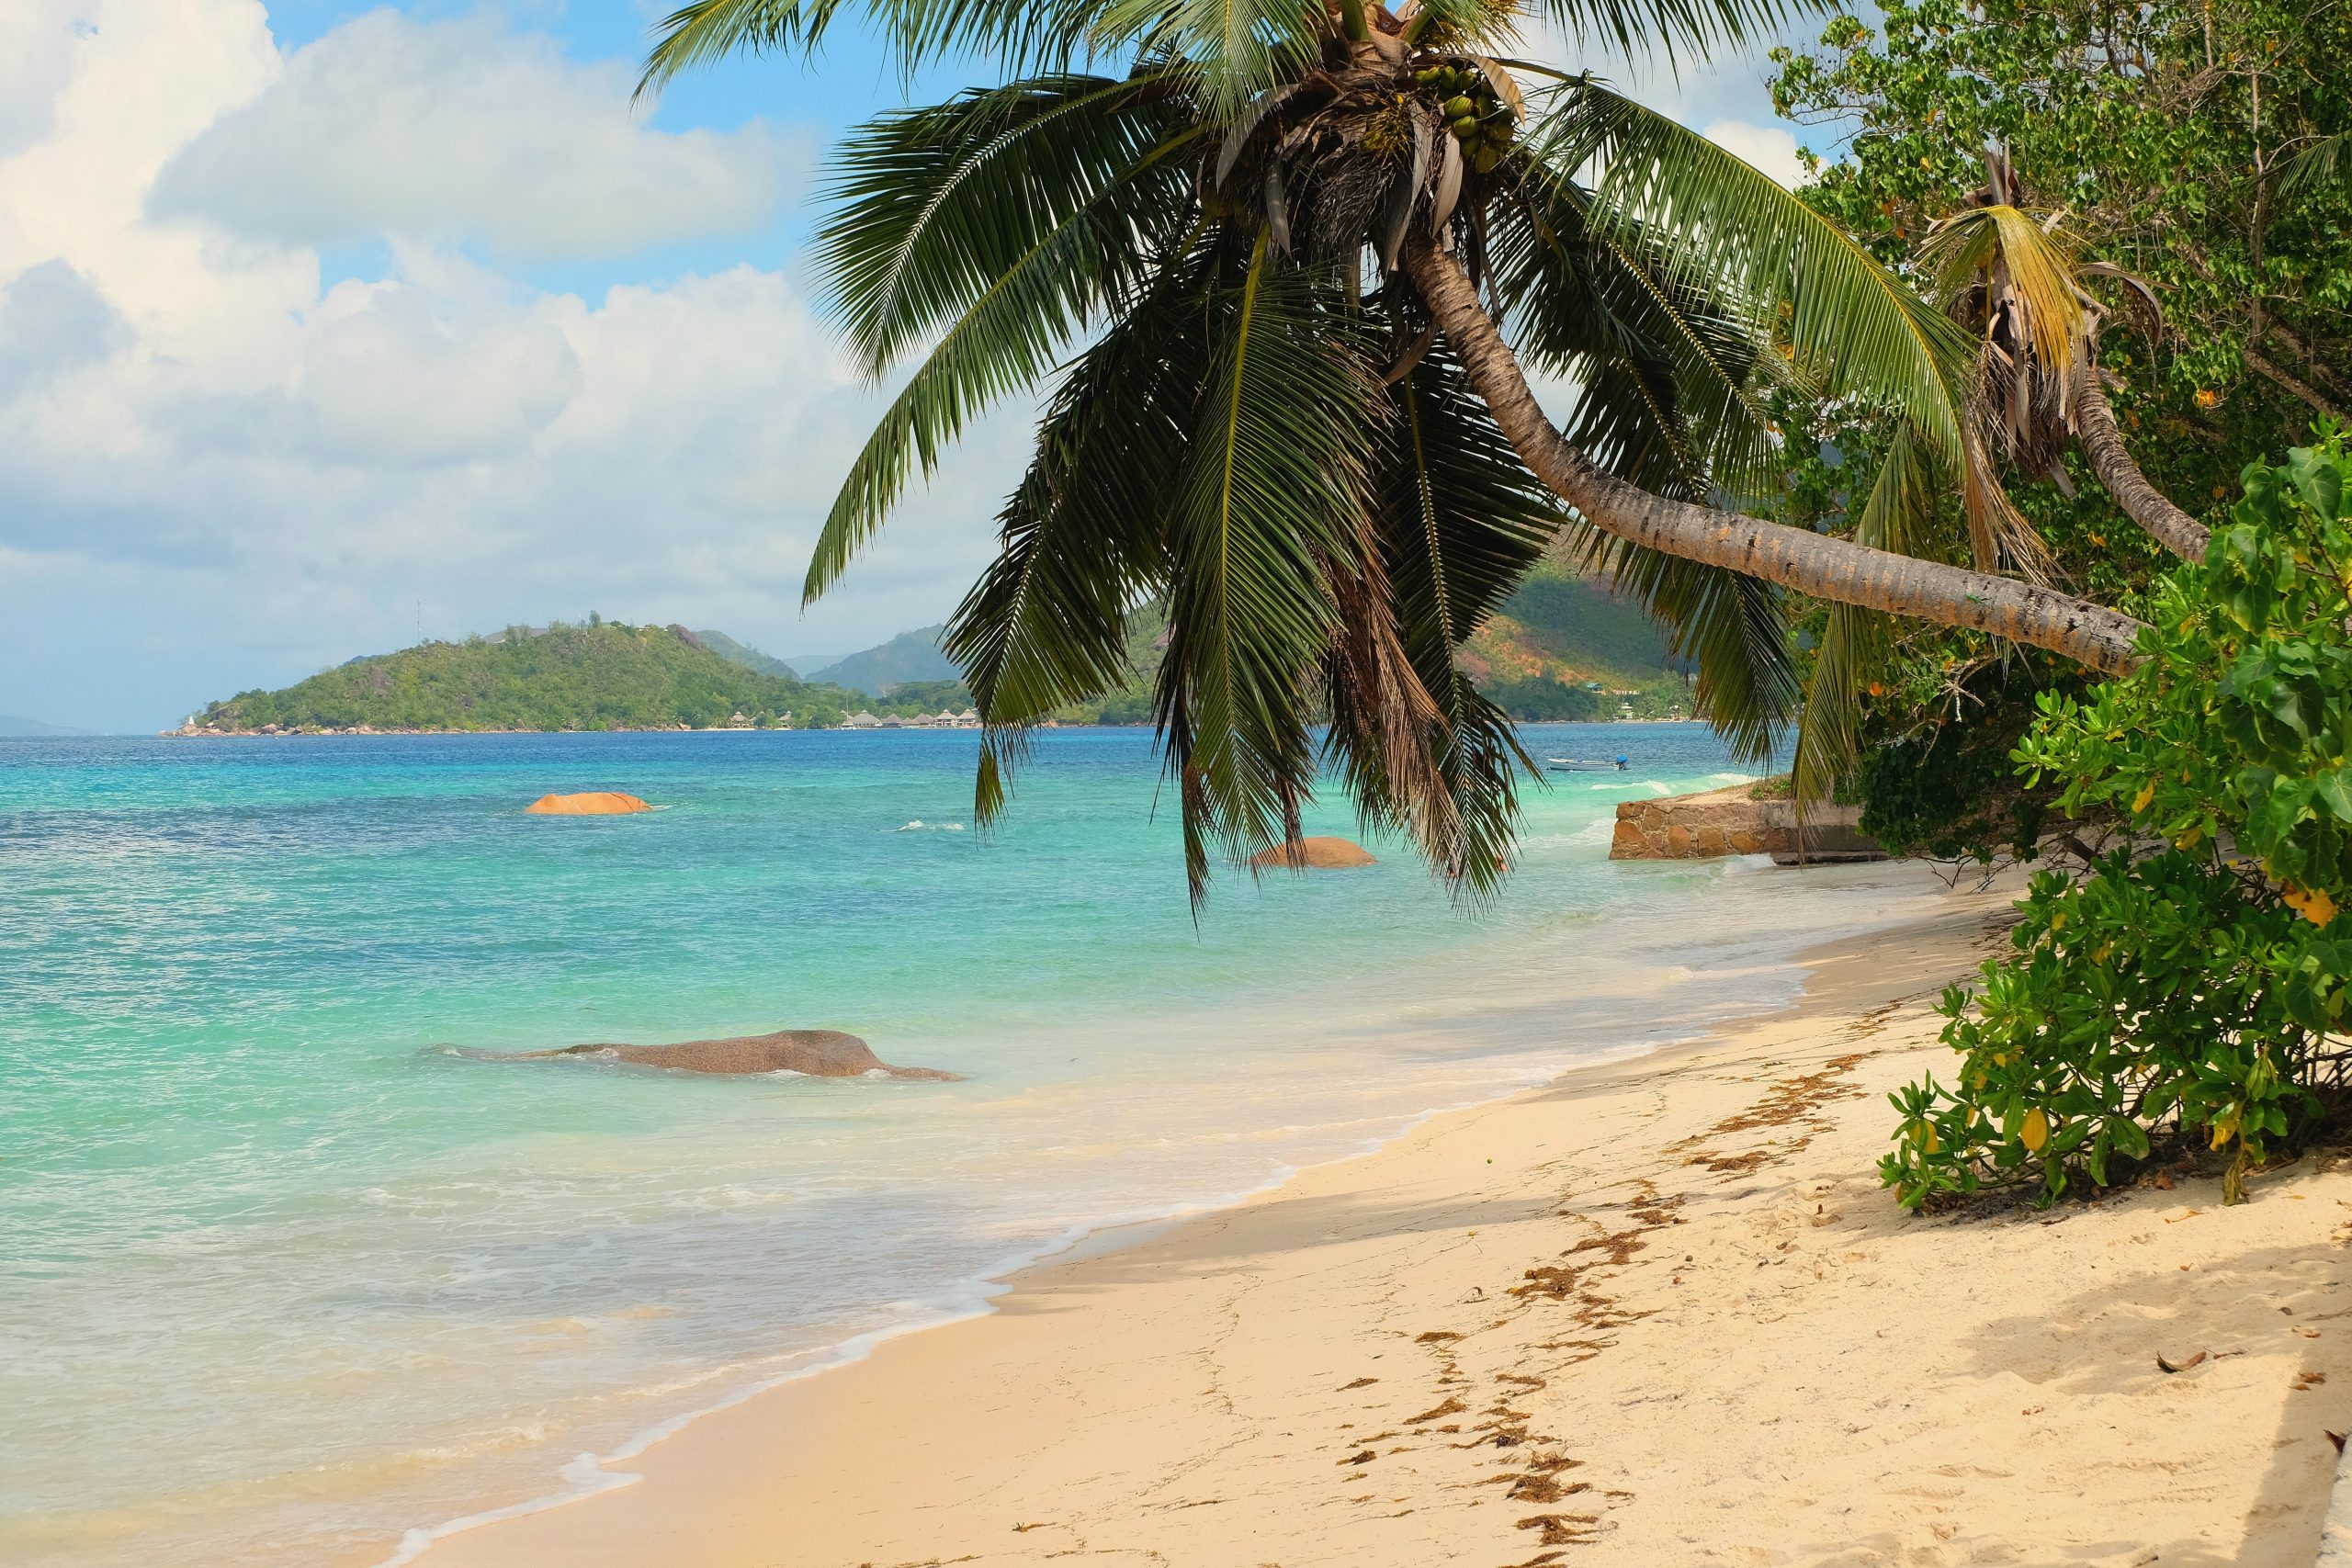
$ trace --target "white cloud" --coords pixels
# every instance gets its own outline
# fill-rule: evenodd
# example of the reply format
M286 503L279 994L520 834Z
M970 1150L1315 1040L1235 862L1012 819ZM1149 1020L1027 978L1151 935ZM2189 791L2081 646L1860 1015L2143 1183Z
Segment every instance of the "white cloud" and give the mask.
M0 711L125 728L160 724L202 701L410 641L419 617L436 637L586 613L719 626L769 647L855 647L941 616L991 548L990 519L1022 457L1023 408L983 424L835 594L802 622L798 579L832 491L881 405L840 357L791 274L746 267L581 296L536 290L376 214L392 259L383 274L324 286L310 243L153 211L147 194L160 171L274 95L312 52L348 53L356 28L405 49L424 28L365 17L288 59L274 46L257 0L89 0L94 26L72 27L35 141L0 157L0 377L17 377L20 395L0 402ZM587 140L570 168L518 118L472 121L474 182L531 167L539 182L607 211L619 197L596 184L612 144ZM537 41L475 30L487 79L540 80L558 65ZM283 149L263 138L253 181L276 179Z
M22 272L0 294L0 403L6 403L67 373L102 360L128 344L127 325L86 278L62 260L53 259Z
M1798 145L1792 132L1778 127L1760 126L1738 120L1724 119L1707 124L1701 132L1706 139L1726 149L1786 187L1795 187L1807 176L1798 155Z
M388 235L431 241L480 240L503 254L536 258L622 254L670 241L747 230L774 217L801 158L791 143L757 121L734 132L652 130L631 117L629 70L617 62L584 66L566 61L552 39L504 36L485 21L424 23L382 9L345 24L291 56L275 84L194 139L161 173L151 199L157 216L200 216L244 237L289 244L325 244Z
M88 27L82 0L16 0L0 9L0 157L30 144L49 130L52 100L67 71L74 39Z

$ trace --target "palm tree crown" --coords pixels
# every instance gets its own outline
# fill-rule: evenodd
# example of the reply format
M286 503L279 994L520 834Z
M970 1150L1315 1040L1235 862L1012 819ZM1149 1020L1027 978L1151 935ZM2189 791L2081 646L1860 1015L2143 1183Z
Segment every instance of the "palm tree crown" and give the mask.
M1999 493L1979 435L1973 337L1812 210L1737 159L1604 85L1510 55L1518 10L1498 0L1281 6L1252 0L875 0L870 14L904 63L958 51L995 60L1010 80L870 121L840 148L820 259L840 327L876 376L917 362L842 484L810 564L807 593L820 594L969 418L1001 396L1046 389L1029 468L1000 513L1001 551L956 612L947 638L986 722L977 803L984 822L1001 810L1029 727L1124 680L1130 615L1156 599L1169 616L1154 695L1196 897L1218 852L1238 859L1291 840L1318 773L1337 773L1369 821L1405 830L1456 889L1487 891L1506 867L1524 756L1507 720L1456 669L1455 652L1547 547L1577 549L1661 616L1697 671L1702 708L1745 752L1763 754L1799 697L1774 584L2032 640L2111 669L2128 662L2134 623L2006 573L2034 568L2030 534ZM1765 405L1776 387L1883 409L1900 434L1851 541L1747 517L1777 484L1779 437ZM1780 0L1548 0L1544 15L1573 34L1703 53L1778 18ZM840 17L841 0L700 0L669 18L646 84L732 50L807 49ZM1936 481L1965 490L1973 543L1937 536ZM1575 388L1564 430L1527 393L1528 372Z

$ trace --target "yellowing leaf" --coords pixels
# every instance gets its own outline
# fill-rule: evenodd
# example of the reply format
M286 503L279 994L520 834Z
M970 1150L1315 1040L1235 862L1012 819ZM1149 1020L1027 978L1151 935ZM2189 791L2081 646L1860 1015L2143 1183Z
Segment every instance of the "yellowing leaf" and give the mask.
M2282 895L2283 901L2314 924L2324 928L2331 922L2338 908L2331 896L2322 889L2301 889L2290 886Z
M2151 778L2133 799L2132 809L2135 813L2145 811L2153 799L2155 790L2155 782Z
M2233 1107L2213 1122L2211 1147L2219 1151L2240 1129L2242 1114L2239 1109Z
M2038 1154L2047 1142L2051 1129L2049 1121L2043 1110L2037 1108L2029 1111L2023 1122L2020 1136L2028 1150Z

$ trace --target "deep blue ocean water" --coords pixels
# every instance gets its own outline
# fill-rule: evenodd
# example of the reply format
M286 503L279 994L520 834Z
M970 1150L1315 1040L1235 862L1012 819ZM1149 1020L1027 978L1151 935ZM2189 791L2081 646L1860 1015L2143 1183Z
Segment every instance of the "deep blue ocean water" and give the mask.
M843 1343L975 1309L985 1281L1090 1228L1232 1200L1305 1163L1362 1151L1429 1110L1468 1103L1787 998L1797 947L1894 916L1913 892L1857 898L1851 876L1776 874L1758 862L1613 865L1604 856L1617 803L1743 777L1696 725L1531 727L1536 754L1632 758L1629 773L1557 773L1532 797L1517 874L1492 908L1461 912L1397 843L1363 871L1224 878L1197 924L1186 900L1175 822L1147 732L1079 729L1044 735L1004 827L985 838L970 826L974 736L949 731L0 741L0 1562L68 1564L382 1562L438 1521L596 1483L637 1436L752 1385L837 1359ZM485 1064L447 1050L684 1039L788 1027L848 1029L890 1061L961 1072L960 1083L698 1078L593 1062ZM622 788L661 808L622 818L534 818L521 808L542 792ZM1337 800L1312 813L1307 830L1358 834Z

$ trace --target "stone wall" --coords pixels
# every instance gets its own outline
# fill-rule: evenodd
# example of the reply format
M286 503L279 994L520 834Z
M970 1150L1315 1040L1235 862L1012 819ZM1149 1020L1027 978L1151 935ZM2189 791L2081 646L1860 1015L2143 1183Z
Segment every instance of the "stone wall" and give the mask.
M1789 799L1754 800L1752 784L1697 794L1626 802L1619 806L1610 855L1612 860L1697 859L1766 852L1781 864L1799 863L1794 803ZM1821 863L1884 859L1884 852L1858 829L1860 808L1818 801L1806 809L1804 862Z

